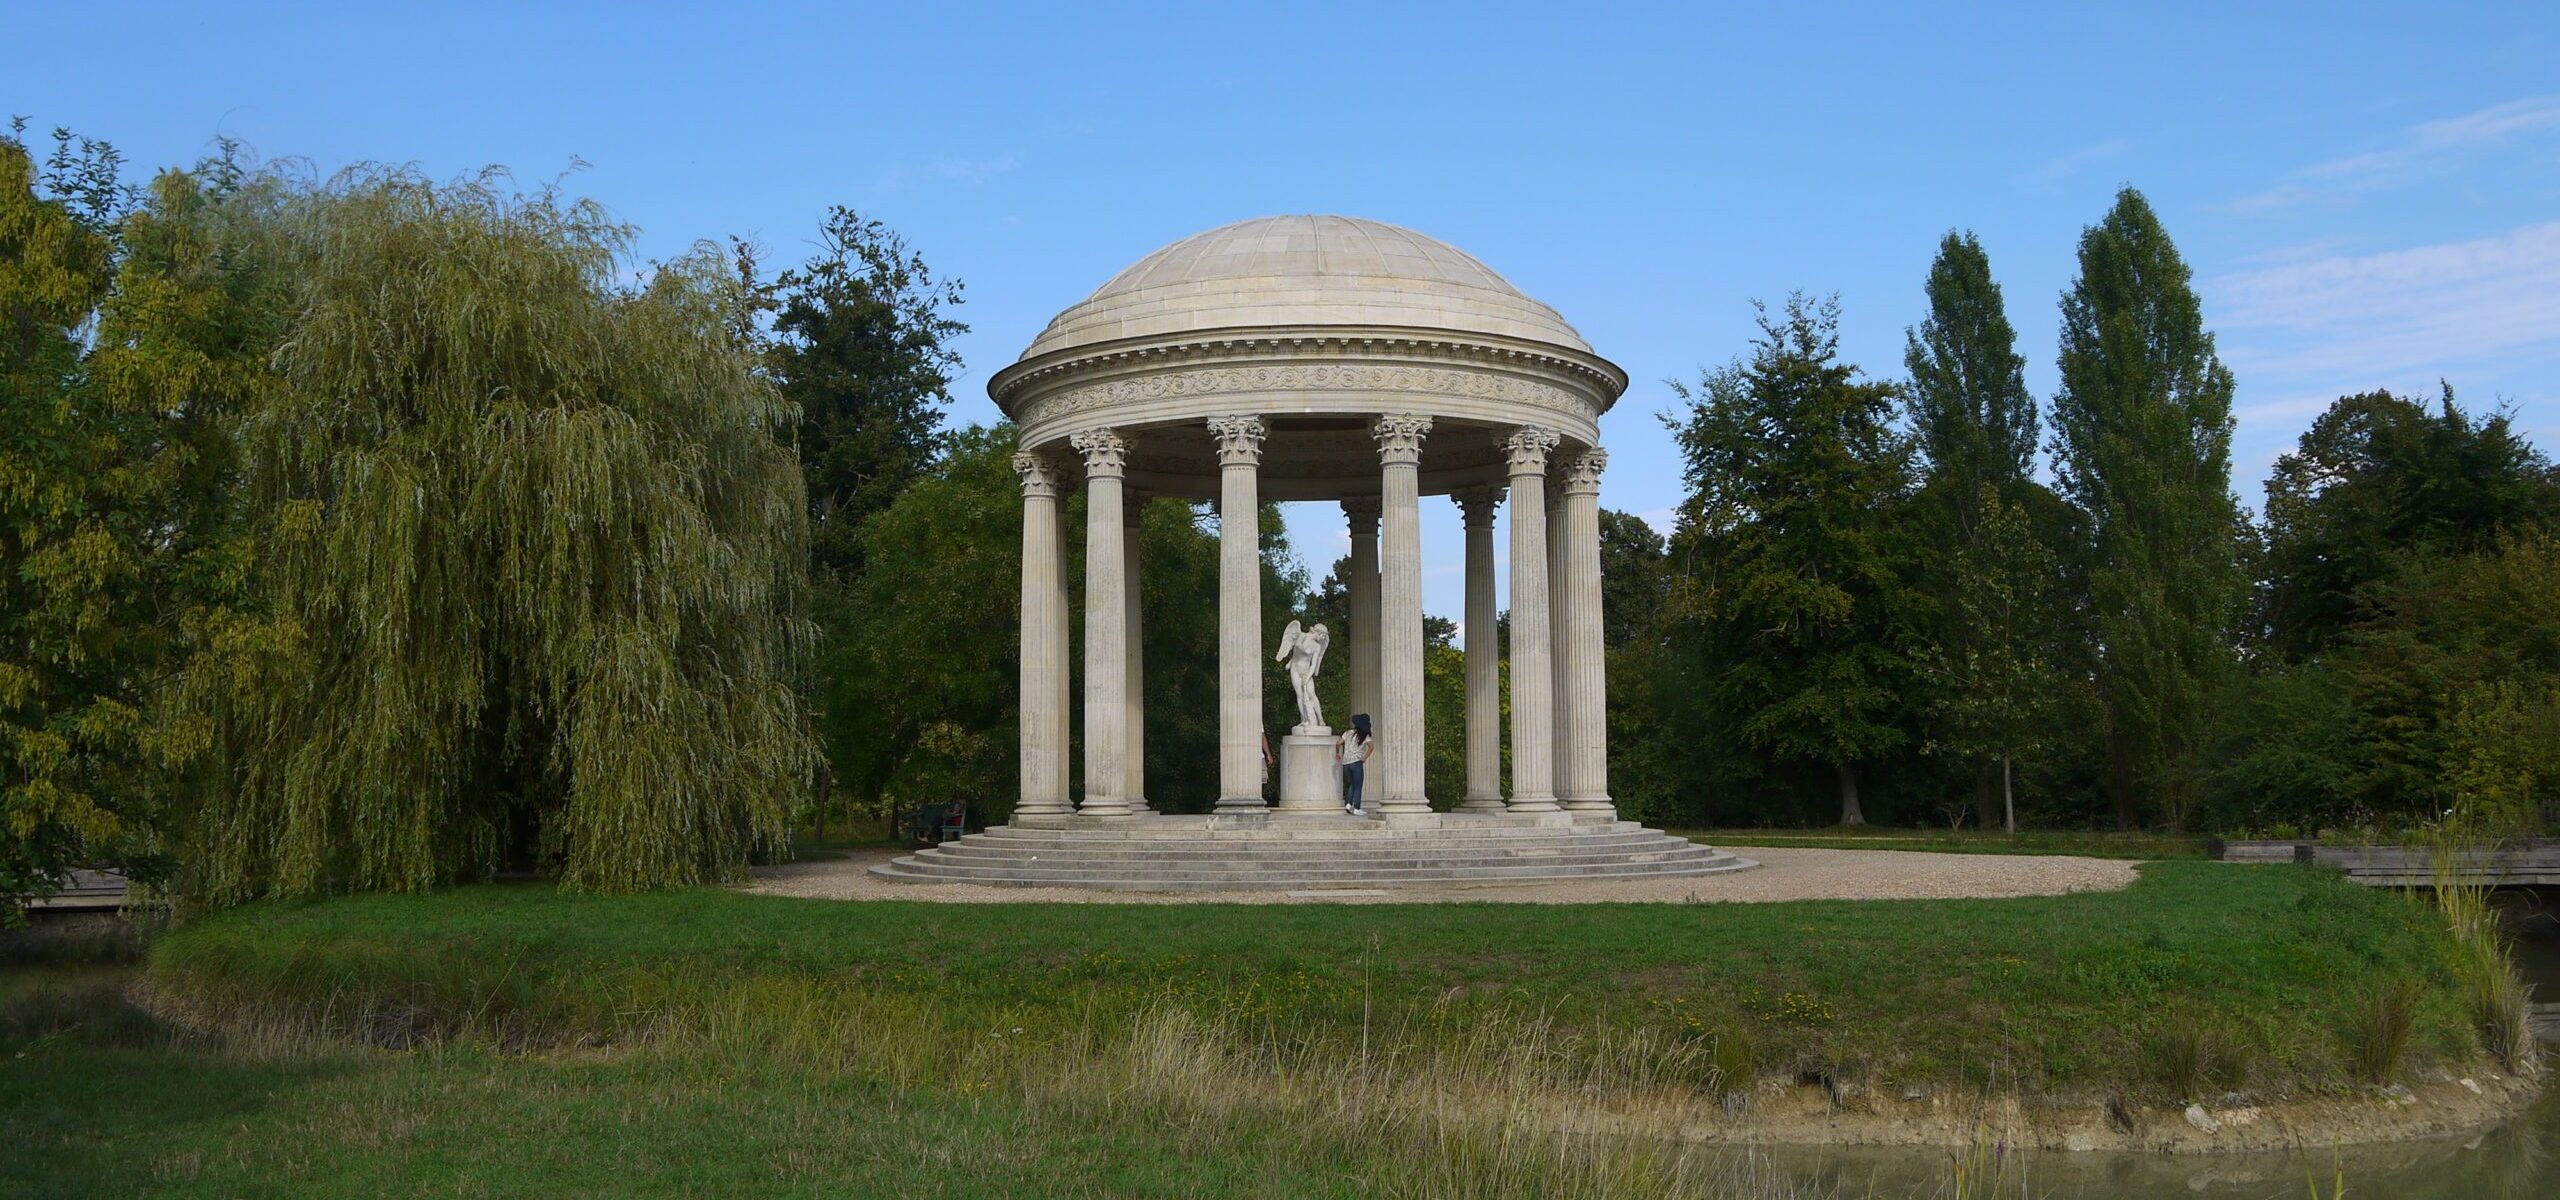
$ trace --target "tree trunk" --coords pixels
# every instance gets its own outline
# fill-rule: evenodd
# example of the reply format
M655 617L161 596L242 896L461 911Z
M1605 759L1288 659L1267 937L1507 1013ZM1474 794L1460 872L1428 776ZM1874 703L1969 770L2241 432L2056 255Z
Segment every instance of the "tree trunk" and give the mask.
M1837 766L1840 789L1841 807L1840 825L1845 826L1860 826L1866 823L1860 804L1855 773L1852 766L1844 763Z
M2108 784L2116 830L2123 831L2131 829L2134 823L2134 801L2131 766L2128 749L2124 746L2120 733L2110 730L2105 738L2108 760Z
M2001 779L2006 829L2008 834L2013 835L2017 832L2015 817L2011 758L2005 751L2001 759Z

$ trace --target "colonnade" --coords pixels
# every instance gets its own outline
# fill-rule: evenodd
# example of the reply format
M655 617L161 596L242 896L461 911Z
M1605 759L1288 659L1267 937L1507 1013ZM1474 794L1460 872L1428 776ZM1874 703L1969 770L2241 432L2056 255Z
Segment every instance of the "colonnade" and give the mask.
M1608 791L1598 503L1606 452L1596 448L1558 456L1559 432L1523 425L1504 439L1508 486L1482 485L1454 492L1465 530L1465 791L1460 812L1614 815ZM1150 810L1145 797L1138 513L1126 481L1128 441L1112 429L1073 434L1068 444L1082 458L1087 500L1084 654L1085 755L1081 805L1070 796L1068 626L1061 465L1036 451L1014 456L1023 496L1020 817L1128 818ZM1350 709L1371 714L1379 744L1369 763L1373 810L1390 819L1425 814L1423 723L1424 646L1420 540L1420 466L1433 423L1428 416L1390 413L1373 425L1380 473L1378 495L1343 500L1350 536ZM1268 426L1253 413L1210 418L1219 460L1219 813L1263 813L1263 674L1258 470ZM1509 499L1511 791L1502 793L1500 674L1495 629L1493 516Z

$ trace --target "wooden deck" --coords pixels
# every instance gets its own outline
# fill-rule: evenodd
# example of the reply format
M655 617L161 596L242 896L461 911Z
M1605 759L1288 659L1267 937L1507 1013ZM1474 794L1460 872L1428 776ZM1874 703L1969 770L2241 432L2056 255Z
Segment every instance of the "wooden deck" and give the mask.
M2299 850L2297 860L2344 871L2352 881L2372 886L2401 887L2431 887L2435 885L2435 851L2421 846L2374 846L2340 847L2305 845ZM2560 841L2539 841L2527 845L2463 852L2457 858L2458 881L2467 884L2496 887L2531 886L2560 886Z
M123 906L129 883L123 875L110 871L72 870L57 893L34 902L29 909L39 913L110 912Z

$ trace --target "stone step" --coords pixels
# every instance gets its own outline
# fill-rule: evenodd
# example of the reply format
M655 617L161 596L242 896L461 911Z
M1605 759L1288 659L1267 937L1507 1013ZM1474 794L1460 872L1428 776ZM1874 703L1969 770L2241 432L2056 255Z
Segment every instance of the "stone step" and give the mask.
M1216 842L1157 839L1123 842L1096 842L1025 838L991 838L978 833L945 845L988 849L1093 854L1199 853L1212 855L1281 852L1316 854L1355 853L1374 850L1455 849L1489 852L1574 847L1598 848L1696 844L1686 840L1649 832L1595 834L1583 837L1513 838L1380 839L1348 841L1266 840L1247 842Z
M1663 835L1632 822L1611 822L1576 825L1459 826L1396 826L1377 820L1343 816L1306 818L1306 824L1258 822L1230 827L1173 824L1186 818L1138 818L1125 825L1061 828L1000 826L968 836L975 838L1032 839L1060 842L1105 844L1135 841L1173 841L1224 845L1262 841L1301 843L1314 842L1581 837L1606 833Z
M1222 852L1199 850L1119 850L1103 852L983 846L955 843L919 853L930 860L966 861L993 864L1054 860L1122 864L1220 864L1249 863L1273 866L1295 864L1373 864L1448 861L1495 864L1530 861L1603 861L1638 857L1701 856L1716 853L1709 848L1675 840L1664 839L1645 843L1601 847L1566 845L1502 849L1445 847L1368 848L1319 851L1301 849Z
M883 878L922 883L967 883L988 886L1041 887L1074 887L1142 891L1221 891L1311 889L1336 890L1422 886L1470 883L1523 883L1581 879L1684 878L1707 876L1756 868L1758 863L1725 854L1700 863L1636 864L1543 871L1532 869L1490 874L1480 871L1404 871L1388 873L1343 872L1320 876L1304 874L1256 874L1240 878L1194 878L1153 873L1101 874L993 872L954 873L950 868L917 868L904 859L872 867L870 872Z
M1624 820L1500 814L1449 814L1409 823L1317 813L1260 817L1156 816L1029 827L1001 826L871 868L881 877L909 881L1162 890L1344 889L1477 882L1518 882L1704 875L1752 868L1756 862Z
M1358 882L1365 885L1382 881L1441 882L1514 879L1599 878L1633 875L1705 873L1720 868L1734 868L1747 862L1727 854L1666 861L1599 861L1565 864L1515 864L1493 865L1448 864L1401 866L1383 871L1357 867L1260 869L1249 866L1115 869L1092 863L990 866L939 862L912 856L893 860L892 865L905 875L971 882L994 880L1053 882L1083 879L1108 880L1121 885L1150 885L1172 882L1223 883L1261 887L1324 882Z

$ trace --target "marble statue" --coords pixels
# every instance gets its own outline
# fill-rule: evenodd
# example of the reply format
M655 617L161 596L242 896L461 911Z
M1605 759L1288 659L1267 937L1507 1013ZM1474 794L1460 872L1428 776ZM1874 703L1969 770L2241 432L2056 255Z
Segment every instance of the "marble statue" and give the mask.
M1285 661L1300 713L1298 732L1321 732L1326 730L1314 684L1314 677L1320 669L1331 638L1326 626L1318 623L1302 632L1300 623L1293 618L1284 630L1274 661Z

